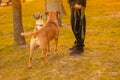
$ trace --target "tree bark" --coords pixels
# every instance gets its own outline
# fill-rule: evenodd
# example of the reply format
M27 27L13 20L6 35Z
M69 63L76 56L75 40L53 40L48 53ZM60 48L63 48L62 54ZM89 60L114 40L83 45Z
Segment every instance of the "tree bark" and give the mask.
M20 35L23 31L24 33L22 22L22 11L21 0L12 0L12 4L13 14L13 19L14 33L14 40L16 44L21 45L26 44L25 38L24 37Z

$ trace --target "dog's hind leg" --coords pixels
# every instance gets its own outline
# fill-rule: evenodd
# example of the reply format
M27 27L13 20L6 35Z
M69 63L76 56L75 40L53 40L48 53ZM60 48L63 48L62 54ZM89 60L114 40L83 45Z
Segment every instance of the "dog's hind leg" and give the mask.
M34 45L36 44L32 41L31 41L30 45L30 49L29 62L29 66L27 67L32 68L32 59L34 51L37 47L39 45Z
M44 62L45 63L49 63L46 58L46 55L48 51L48 46L47 41L40 42L43 44L41 44L42 52L42 56L41 57Z
M46 58L47 49L45 48L43 49L42 50L42 57L41 57L45 64L46 62L48 64L49 63Z

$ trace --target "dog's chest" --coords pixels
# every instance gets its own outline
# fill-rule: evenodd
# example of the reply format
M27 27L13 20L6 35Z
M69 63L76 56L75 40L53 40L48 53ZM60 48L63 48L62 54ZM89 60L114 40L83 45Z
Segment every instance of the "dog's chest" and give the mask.
M36 30L40 30L38 29L42 28L42 25L37 25L36 28Z

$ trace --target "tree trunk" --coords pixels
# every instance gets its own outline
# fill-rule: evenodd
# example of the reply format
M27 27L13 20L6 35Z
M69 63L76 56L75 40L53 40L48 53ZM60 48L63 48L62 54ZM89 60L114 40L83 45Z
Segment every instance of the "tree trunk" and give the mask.
M24 33L23 29L22 20L22 9L21 11L22 7L21 4L21 0L12 0L12 4L13 14L13 19L14 33L14 40L16 44L21 45L26 44L25 38L20 35L23 31Z

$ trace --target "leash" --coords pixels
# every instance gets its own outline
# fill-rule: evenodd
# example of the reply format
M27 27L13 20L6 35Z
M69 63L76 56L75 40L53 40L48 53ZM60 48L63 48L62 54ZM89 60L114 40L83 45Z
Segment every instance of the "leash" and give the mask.
M83 40L85 37L84 30L83 26L84 26L83 22L84 22L85 11L85 7L83 7L82 6L81 11L80 23L81 29L81 36ZM75 20L74 27L74 31L75 33L79 33L80 31L80 26L77 32L76 27L77 20L76 16L77 12L79 16L80 15L79 10L75 9L74 14Z
M79 11L76 9L75 8L74 15L75 20L74 25L74 31L75 33L79 33L80 31L80 27L77 32L76 27L77 20L76 15L78 13L79 15ZM81 21L80 22L81 24Z

